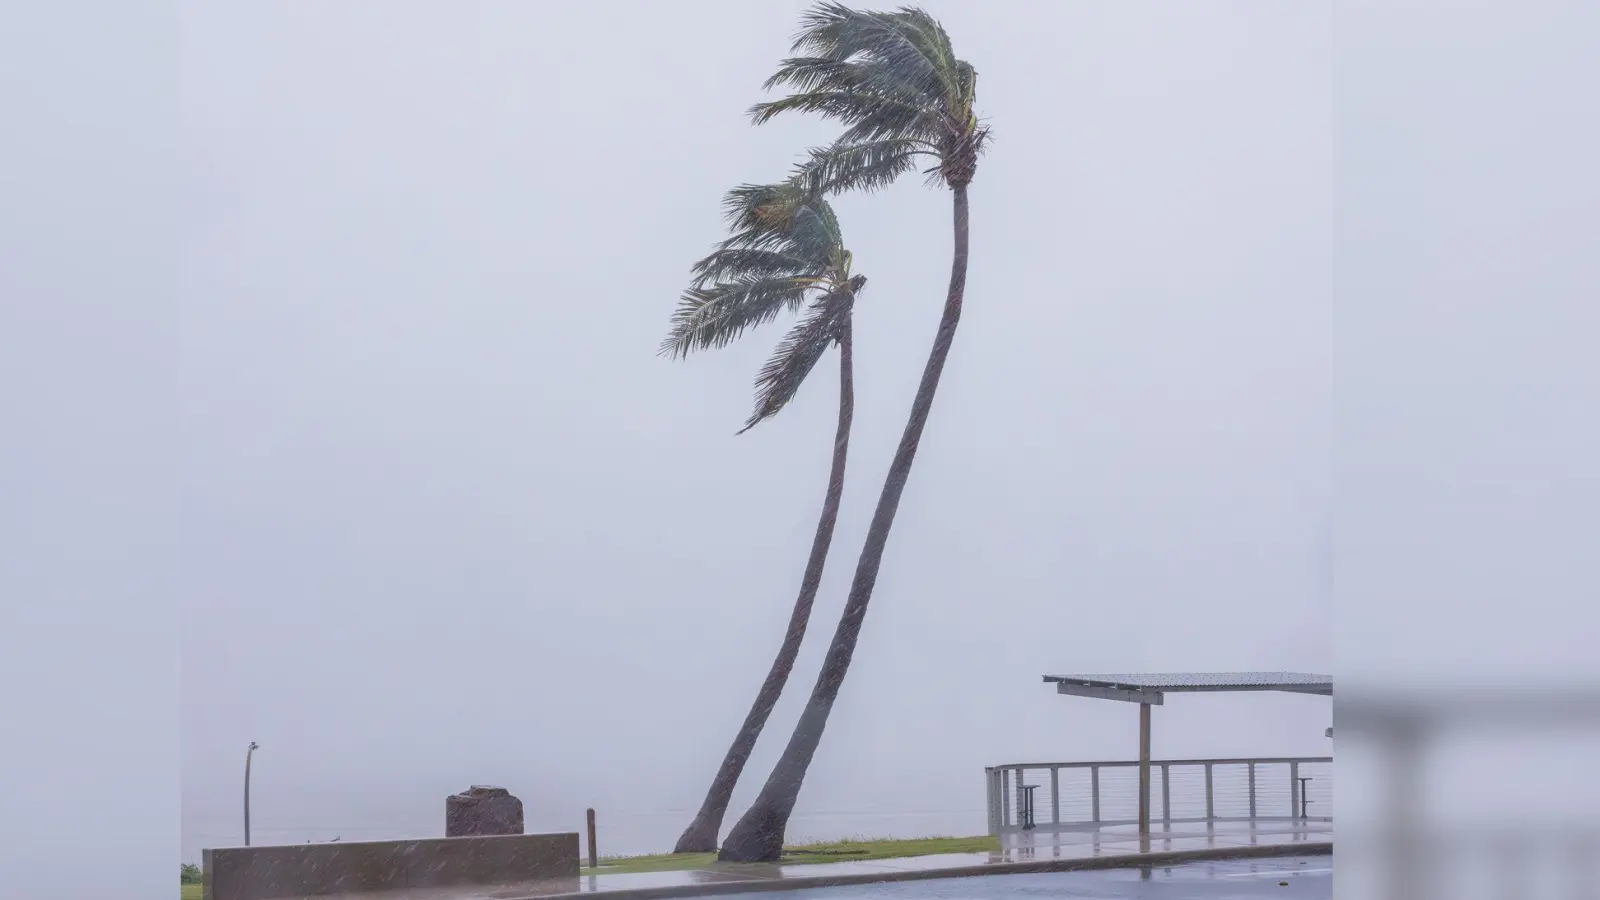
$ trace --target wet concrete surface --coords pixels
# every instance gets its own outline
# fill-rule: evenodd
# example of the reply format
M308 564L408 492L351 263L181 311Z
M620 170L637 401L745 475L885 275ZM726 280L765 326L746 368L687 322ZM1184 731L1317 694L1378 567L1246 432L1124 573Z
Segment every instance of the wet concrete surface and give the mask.
M1331 846L1333 832L1331 823L1278 821L1176 825L1143 839L1131 828L1037 830L1004 838L1001 851L800 864L721 864L701 869L646 873L603 873L535 882L449 889L408 889L314 898L318 900L514 900L611 894L622 897L751 896L751 892L782 891L779 898L906 898L1069 897L1096 900L1103 898L1213 898L1225 900L1272 896L1293 900L1328 900L1332 881L1325 875L1318 893L1316 876L1297 872L1331 867L1331 856L1317 854L1312 845ZM983 874L1021 865L1041 868L1099 862L1135 865L1143 854L1174 852L1273 854L1271 858L1239 859L1157 867L1021 874ZM844 879L855 884L813 887L820 879ZM1281 878L1251 874L1258 871L1285 872ZM1304 855L1296 853L1296 844L1307 847Z
M923 898L942 900L1031 900L1054 897L1063 900L1257 900L1262 897L1283 900L1332 900L1332 858L1325 856L1192 863L1165 868L1109 870L959 878L795 890L776 895L749 893L723 895L726 900L778 897L791 900L912 900Z
M1333 825L1323 822L1261 821L1183 825L1166 828L1142 839L1135 828L1118 826L1096 829L1036 830L1004 837L1000 852L947 854L901 858L808 864L742 864L688 871L582 876L573 892L647 891L700 885L724 890L729 882L761 882L767 891L783 882L838 877L865 880L879 877L886 880L957 869L976 874L995 866L1019 863L1065 863L1114 857L1130 860L1142 854L1196 851L1215 853L1232 851L1251 852L1280 847L1282 856L1294 855L1293 845L1332 843ZM985 878L1045 878L1053 875L989 876ZM913 882L905 884L910 893L891 896L918 897ZM786 891L784 897L798 896L801 891ZM953 897L978 895L955 893ZM840 888L803 890L845 890Z

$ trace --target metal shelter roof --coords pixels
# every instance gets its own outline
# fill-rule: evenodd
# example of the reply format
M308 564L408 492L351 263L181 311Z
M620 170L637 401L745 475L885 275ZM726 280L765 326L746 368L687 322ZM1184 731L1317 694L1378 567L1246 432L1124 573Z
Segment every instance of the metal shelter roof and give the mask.
M1044 682L1055 684L1058 694L1139 703L1140 723L1139 756L1139 834L1150 834L1151 787L1151 724L1152 706L1163 705L1165 692L1193 693L1202 692L1243 692L1274 691L1333 696L1332 676L1314 674L1283 672L1229 673L1102 674L1098 675L1044 675Z
M1166 692L1227 692L1278 691L1331 696L1333 692L1332 676L1316 674L1283 672L1247 672L1238 673L1097 674L1093 675L1044 675L1044 682L1056 684L1058 693L1079 696L1160 705Z

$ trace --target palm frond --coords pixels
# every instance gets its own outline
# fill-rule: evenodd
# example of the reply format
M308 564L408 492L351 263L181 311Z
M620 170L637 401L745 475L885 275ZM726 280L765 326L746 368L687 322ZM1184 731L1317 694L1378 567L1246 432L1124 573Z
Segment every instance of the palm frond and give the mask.
M992 129L986 124L980 122L975 124L975 129L971 139L975 148L975 152L980 156L988 151L993 139Z
M670 357L684 357L691 351L725 347L743 334L747 329L771 320L781 312L798 308L815 283L811 278L745 278L704 287L695 287L685 291L671 319L668 336L659 347L659 354Z
M876 111L874 115L851 122L837 140L848 142L867 142L896 137L917 139L926 142L930 148L953 133L948 118L938 111L909 108L885 108Z
M903 81L929 96L940 97L946 93L947 72L939 59L943 54L933 36L944 32L925 12L907 7L890 14L856 10L836 1L817 4L804 15L792 47L793 52L843 61L857 56L883 61ZM932 23L933 29L925 28L923 23Z
M726 221L735 234L751 230L770 231L786 231L796 209L806 196L805 187L792 178L782 182L763 184L742 184L728 191L724 196L722 204Z
M934 69L940 76L939 87L946 98L950 97L959 77L958 68L963 62L955 57L948 33L938 21L925 11L915 7L901 7L897 12L880 14L887 21L891 22L917 46L930 61Z
M923 107L929 98L923 86L907 78L905 73L881 63L813 56L787 58L781 61L778 70L763 83L763 90L770 91L779 86L785 86L796 92L839 91L871 94L881 98Z
M869 192L887 187L901 175L916 168L918 156L937 156L925 141L912 138L883 138L869 141L848 141L842 139L826 147L812 149L797 170L797 176L806 180L813 190L824 195L856 190Z
M792 253L776 250L725 244L690 267L694 286L699 287L718 281L758 278L789 277L819 269L818 265L813 261Z
M831 205L819 195L808 198L796 208L788 238L796 254L826 265L835 265L844 247L842 233L838 219Z
M755 384L756 392L755 410L739 433L744 432L781 411L793 398L820 358L837 339L841 329L847 323L851 308L851 290L846 286L819 296L813 300L801 318L779 343L773 354L758 373Z
M793 94L778 100L753 104L748 112L753 124L763 125L785 112L808 112L848 124L867 122L887 117L912 120L927 119L936 127L937 119L925 106L877 96L870 93L845 90L819 90Z
M956 102L952 106L952 113L963 111L969 116L973 116L972 110L976 101L977 79L977 73L975 69L970 63L963 60L957 60L954 67L954 87L957 92Z
M842 235L837 217L832 208L820 194L809 190L804 180L795 177L776 185L742 185L730 191L724 200L725 213L735 233L722 243L723 248L771 249L802 261L806 268L825 268L835 264L843 247Z

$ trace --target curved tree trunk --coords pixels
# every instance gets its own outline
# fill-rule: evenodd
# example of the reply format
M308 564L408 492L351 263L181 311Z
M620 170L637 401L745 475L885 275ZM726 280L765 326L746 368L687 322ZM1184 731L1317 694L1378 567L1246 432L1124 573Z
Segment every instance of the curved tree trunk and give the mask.
M674 853L710 852L717 849L717 840L731 795L793 668L803 640L828 555L842 497L849 437L853 419L853 372L851 315L844 318L838 340L840 355L840 390L838 420L827 492L803 578L782 644L753 704L720 765L700 809L675 846Z
M813 691L785 750L754 803L730 832L718 855L722 861L775 861L780 858L785 831L807 770L822 737L831 710L851 662L901 496L906 485L962 311L968 256L968 205L966 185L953 185L954 252L951 278L939 328L906 425L875 510L844 609Z

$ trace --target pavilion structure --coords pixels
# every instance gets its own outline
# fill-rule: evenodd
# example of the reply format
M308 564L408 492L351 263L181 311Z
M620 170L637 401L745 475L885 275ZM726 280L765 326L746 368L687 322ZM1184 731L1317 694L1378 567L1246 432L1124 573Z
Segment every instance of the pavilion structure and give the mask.
M1163 705L1167 693L1284 692L1333 697L1332 676L1314 674L1283 672L1231 673L1044 675L1044 682L1055 684L1058 694L1133 703L1139 706L1138 822L1140 835L1150 834L1151 800L1151 707Z

